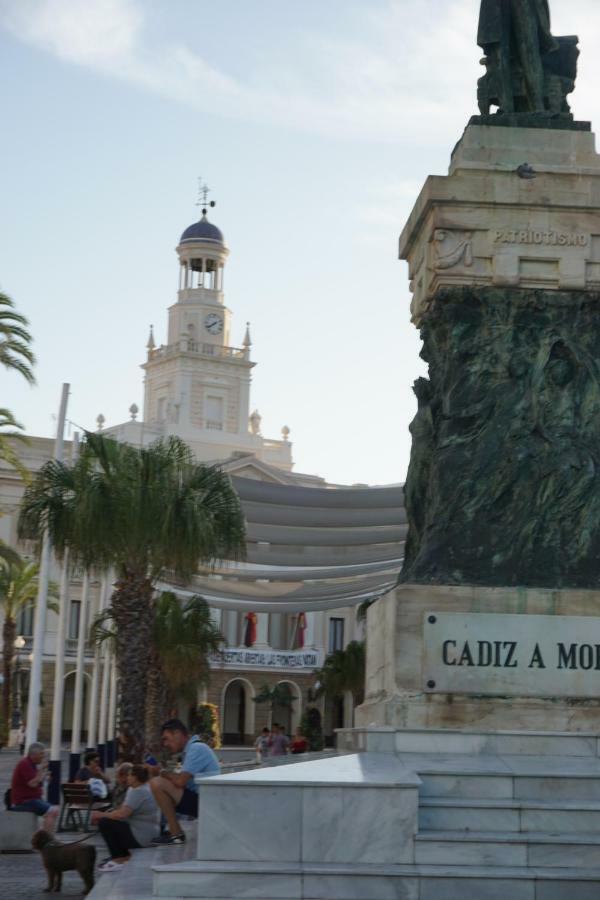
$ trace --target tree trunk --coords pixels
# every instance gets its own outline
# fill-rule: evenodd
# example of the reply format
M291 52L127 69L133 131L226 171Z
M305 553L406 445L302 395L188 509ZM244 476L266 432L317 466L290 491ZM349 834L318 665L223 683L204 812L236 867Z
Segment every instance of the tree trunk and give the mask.
M16 636L16 623L15 619L7 616L3 625L3 675L4 677L2 703L3 729L5 733L2 737L8 736L11 725L12 697L12 668L14 653L14 643Z
M145 575L129 570L124 570L117 579L112 600L113 619L116 627L116 659L120 690L119 715L119 735L120 755L137 762L142 762L145 745L146 693L151 664L152 628L153 621L152 584Z
M146 749L154 756L158 758L162 749L160 728L167 717L167 695L166 686L158 654L154 643L151 649L147 683L145 728L146 732Z

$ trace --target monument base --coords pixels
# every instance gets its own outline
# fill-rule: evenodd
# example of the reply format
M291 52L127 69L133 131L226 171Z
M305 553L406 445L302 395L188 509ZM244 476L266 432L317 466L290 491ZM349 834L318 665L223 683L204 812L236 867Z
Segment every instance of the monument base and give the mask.
M600 732L600 644L593 635L599 625L600 592L587 590L558 590L426 585L402 585L375 603L368 611L366 694L365 701L356 711L357 727L382 726L401 728L512 730L546 732ZM482 623L490 628L489 640L469 640L469 624L480 636ZM446 630L433 646L428 630L440 627ZM532 645L520 651L519 633ZM501 643L496 661L489 655ZM440 653L434 680L435 651ZM446 652L447 666L441 657ZM540 656L534 657L536 645Z
M600 733L600 701L533 700L526 698L461 697L449 694L442 697L423 694L399 694L363 704L357 712L356 723L365 727L379 723L397 728L510 730L514 729L538 732Z
M600 746L596 735L519 732L475 732L354 728L338 733L339 745L354 755L198 780L200 816L196 860L153 866L154 896L231 900L240 897L279 900L365 900L396 898L403 900L504 900L507 896L519 900L587 900L598 895L600 883ZM126 895L117 887L105 897L117 899Z

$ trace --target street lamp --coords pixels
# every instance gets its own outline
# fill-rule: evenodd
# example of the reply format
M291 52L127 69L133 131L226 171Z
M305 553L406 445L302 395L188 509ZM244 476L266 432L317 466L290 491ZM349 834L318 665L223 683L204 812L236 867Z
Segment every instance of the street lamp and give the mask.
M26 642L22 635L18 635L14 642L14 646L16 653L13 693L12 729L18 729L21 723L21 713L20 709L21 703L20 680L20 652L24 647Z

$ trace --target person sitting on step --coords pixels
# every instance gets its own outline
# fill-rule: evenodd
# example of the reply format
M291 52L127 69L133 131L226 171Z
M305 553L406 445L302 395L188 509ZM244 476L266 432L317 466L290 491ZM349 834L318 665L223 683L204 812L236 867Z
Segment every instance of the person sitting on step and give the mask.
M170 719L162 725L161 732L163 746L172 754L183 753L180 772L172 772L163 769L160 774L151 780L150 785L157 803L162 811L169 831L156 837L153 842L159 844L179 844L185 842L185 835L177 818L178 814L198 818L198 788L194 778L199 775L204 777L220 773L220 764L213 750L196 735L191 736L183 722L177 719Z
M16 812L29 812L43 818L43 829L53 835L60 807L52 805L43 799L43 785L48 777L48 763L44 760L45 749L43 744L36 742L30 745L26 756L21 759L13 771L10 792L10 810Z
M99 867L100 872L117 872L131 859L130 850L150 846L151 839L157 828L160 816L154 797L148 785L148 770L143 764L131 765L127 774L128 790L119 808L104 812L92 812L91 821L98 826L99 830L107 845L110 855Z

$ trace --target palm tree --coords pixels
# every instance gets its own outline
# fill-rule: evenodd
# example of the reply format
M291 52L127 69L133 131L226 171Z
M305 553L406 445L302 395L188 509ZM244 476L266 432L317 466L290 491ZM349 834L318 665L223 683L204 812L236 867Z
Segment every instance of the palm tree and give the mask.
M141 760L144 747L146 686L150 669L149 649L152 645L154 585L166 573L183 580L190 579L201 563L210 564L219 559L241 557L245 549L245 525L240 503L228 476L215 466L195 464L190 449L178 437L160 441L140 450L97 434L87 433L79 458L71 465L53 460L47 462L24 493L19 520L19 536L39 539L46 527L57 556L62 557L69 547L73 562L87 568L114 569L117 574L110 606L116 634L116 658L119 680L121 729L126 728L134 757Z
M31 349L32 336L27 329L28 323L27 319L15 311L14 303L8 295L0 292L0 364L9 370L18 371L31 385L36 381L31 367L35 364L35 357ZM29 474L26 468L20 461L14 447L14 439L26 441L25 437L19 433L24 428L15 418L11 411L5 408L0 408L0 458L16 469L24 480L28 480Z
M18 556L15 551L11 551L0 562L0 603L4 616L2 640L3 640L3 686L2 711L5 729L10 721L11 713L12 672L14 653L14 644L17 634L17 620L19 612L30 606L35 606L38 588L39 566ZM51 581L47 596L55 599L58 595L57 586ZM57 604L51 601L47 605L55 611L59 610Z
M26 482L30 479L30 474L27 468L21 461L14 447L14 441L20 441L24 443L28 443L28 439L18 432L23 430L23 425L16 421L10 410L4 408L0 408L0 458L17 470L23 480Z
M30 347L32 340L31 335L27 329L28 321L25 317L15 311L14 303L8 295L0 292L0 362L5 368L19 372L31 385L36 381L31 368L35 363L35 357Z
M208 605L204 599L196 595L183 602L172 592L163 592L155 602L152 649L152 664L149 670L146 715L146 739L148 748L155 753L160 750L160 725L164 720L168 709L174 706L178 698L192 702L196 701L198 688L208 683L210 674L209 659L212 654L219 653L225 639L212 619Z
M361 704L364 700L366 655L364 642L352 641L342 650L335 651L326 657L323 667L315 673L320 693L326 693L332 699L341 698L348 691L352 694L354 707Z
M295 702L288 684L286 683L279 683L272 686L266 683L261 686L258 694L252 700L258 704L268 703L269 707L271 717L276 706L287 708L291 707Z

